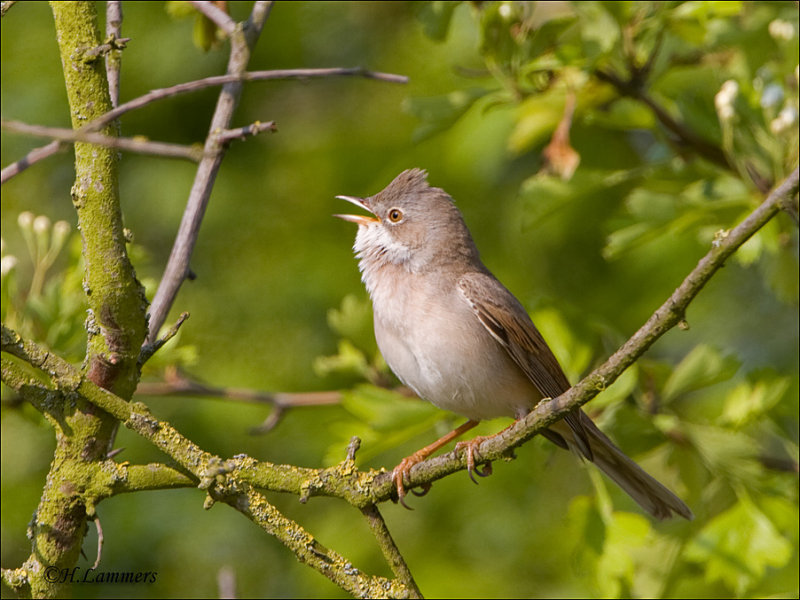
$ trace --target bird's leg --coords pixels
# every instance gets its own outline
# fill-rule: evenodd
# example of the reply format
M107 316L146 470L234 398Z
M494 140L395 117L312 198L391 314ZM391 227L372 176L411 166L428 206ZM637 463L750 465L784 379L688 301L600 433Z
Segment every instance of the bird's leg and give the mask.
M472 474L476 474L481 477L486 477L492 474L492 469L491 462L487 463L482 470L477 468L475 462L475 453L478 448L483 442L496 437L502 434L515 424L516 419L512 424L495 434L488 436L479 436L467 441L458 442L455 447L455 451L465 451L467 459L467 466L469 477L474 483L478 483Z
M470 420L460 426L434 442L402 460L392 471L392 478L397 490L399 502L406 508L411 509L404 501L405 493L404 481L412 467L424 460L443 446L477 425L478 421Z

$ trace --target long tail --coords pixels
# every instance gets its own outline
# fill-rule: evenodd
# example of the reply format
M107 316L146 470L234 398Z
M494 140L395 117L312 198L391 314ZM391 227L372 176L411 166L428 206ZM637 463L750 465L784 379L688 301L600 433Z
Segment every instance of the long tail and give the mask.
M579 411L572 419L560 421L551 426L545 436L559 445L563 445L559 441L565 441L566 445L593 462L646 511L657 519L669 518L674 513L688 520L693 519L693 513L685 503L666 487L651 476L618 448L594 423L583 411ZM588 441L590 453L584 449ZM554 433L563 440L553 439ZM575 432L579 427L581 432Z

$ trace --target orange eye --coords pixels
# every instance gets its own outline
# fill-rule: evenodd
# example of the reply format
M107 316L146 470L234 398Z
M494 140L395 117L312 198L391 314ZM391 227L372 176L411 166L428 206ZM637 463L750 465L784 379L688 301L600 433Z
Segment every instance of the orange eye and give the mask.
M397 208L391 208L388 213L388 218L392 223L396 223L400 222L403 218L403 214L401 210Z

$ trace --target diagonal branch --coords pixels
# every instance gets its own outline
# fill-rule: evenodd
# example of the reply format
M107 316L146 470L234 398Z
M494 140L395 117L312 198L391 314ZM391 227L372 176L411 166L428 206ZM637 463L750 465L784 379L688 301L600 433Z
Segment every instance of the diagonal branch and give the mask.
M2 360L2 378L7 385L29 398L33 395L52 393L51 386L55 386L63 393L77 394L108 413L127 427L152 443L174 460L194 478L209 495L208 508L216 501L227 503L285 545L302 562L307 564L356 597L365 598L389 597L394 598L409 597L410 591L404 582L366 574L355 568L345 557L323 546L298 523L286 517L246 480L238 475L237 469L253 460L242 456L226 461L204 450L183 436L168 423L157 419L143 404L127 402L88 380L75 367L32 342L23 340L14 332L3 325L1 349L38 369L41 376L50 378L50 385L43 383L41 378L31 378L20 366L3 355ZM185 488L186 481L181 475L164 467L158 475L158 484ZM45 408L46 400L35 404L40 410ZM98 465L101 472L109 470L106 465ZM283 472L279 467L272 467L277 472ZM64 481L61 487L69 487ZM114 483L120 479L113 476ZM145 480L138 485L147 485Z
M228 130L244 84L239 78L224 85L220 93L210 125L204 148L204 157L199 164L189 197L170 256L150 309L147 343L151 343L155 340L180 287L189 272L189 262L220 166L227 147L218 141L216 132ZM250 20L244 29L230 32L231 50L226 74L240 77L245 72L251 51L269 14L269 9L259 13L259 21Z
M378 508L374 503L360 509L366 519L371 530L376 538L385 558L396 577L408 587L410 593L409 598L422 598L422 595L403 557L399 551Z
M247 516L293 551L299 559L321 572L344 589L359 597L385 596L406 597L414 593L413 578L407 577L400 557L370 506L392 498L395 489L389 472L360 472L354 467L352 458L328 469L311 469L256 461L243 455L224 461L205 451L181 435L168 423L156 419L143 404L127 402L92 383L65 361L31 342L23 341L17 334L2 326L2 350L35 367L50 380L49 384L25 374L19 365L2 356L2 374L4 382L30 399L43 411L53 404L47 398L52 393L77 395L99 407L154 444L200 481L214 500L226 502ZM530 414L516 422L501 435L489 439L479 446L479 462L493 461L505 456L573 409L586 403L609 385L667 331L682 322L687 307L716 272L737 249L780 211L782 205L792 201L798 194L798 169L768 196L768 198L734 229L720 233L709 251L670 297L632 337L600 367L558 398L541 402ZM339 496L363 511L373 528L398 579L392 581L363 574L338 554L323 547L296 523L286 518L259 493L256 488L296 493L303 502L313 495ZM426 484L466 467L466 459L454 452L422 462L410 470L410 487ZM183 485L179 479L172 479L172 485Z
M624 80L615 73L598 69L594 73L597 78L615 87L620 94L640 101L652 110L659 122L685 144L690 147L701 156L707 160L727 170L736 172L734 168L721 148L704 139L684 124L676 120L642 88L639 81L635 78L630 81Z
M106 4L106 37L112 47L105 58L106 70L109 92L112 108L116 108L119 103L120 77L121 61L121 49L116 43L121 37L121 27L123 18L121 0L108 0Z
M128 138L105 135L101 133L37 125L3 119L0 124L3 129L26 135L51 138L59 142L84 142L101 146L137 153L172 158L179 158L199 162L202 156L202 149L197 147L161 142L153 142L140 137L134 138Z
M96 131L128 112L141 108L159 100L181 94L219 86L234 82L321 79L335 77L360 77L393 83L408 83L408 78L400 75L371 71L360 67L350 68L293 69L245 72L239 75L229 75L215 76L179 84L170 87L153 90L119 106L83 126L79 131L86 132ZM2 169L0 176L0 183L4 183L37 162L48 157L60 149L60 145L51 143L47 145L33 150L22 159Z
M798 195L798 168L772 191L766 199L742 222L732 230L719 232L711 248L668 299L660 306L640 329L603 364L559 397L541 402L524 418L514 423L502 434L491 438L478 447L482 462L488 462L508 456L511 452L572 410L585 404L610 385L654 343L669 330L683 321L687 307L716 272L733 253ZM452 452L417 464L409 473L410 487L427 484L452 472L466 467L466 458ZM386 473L380 481L384 485L391 484L391 473Z
M55 140L45 145L32 150L22 158L3 168L0 172L0 184L4 183L8 180L22 172L34 164L51 156L67 147L65 143Z

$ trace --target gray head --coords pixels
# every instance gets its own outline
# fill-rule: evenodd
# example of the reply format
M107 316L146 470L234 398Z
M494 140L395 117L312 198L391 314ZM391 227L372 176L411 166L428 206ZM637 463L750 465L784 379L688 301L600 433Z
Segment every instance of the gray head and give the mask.
M359 227L354 248L360 261L360 267L365 273L371 267L388 263L403 267L412 272L420 272L443 264L455 262L471 262L479 260L474 243L460 213L450 196L440 188L433 187L428 184L426 171L416 168L403 171L382 191L367 198L359 198L348 196L337 196L369 211L375 217L356 215L335 215L340 218L357 223Z

